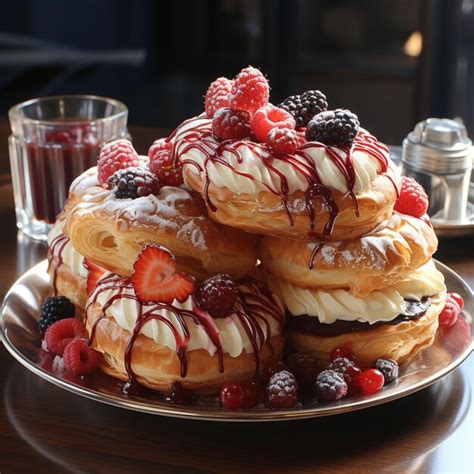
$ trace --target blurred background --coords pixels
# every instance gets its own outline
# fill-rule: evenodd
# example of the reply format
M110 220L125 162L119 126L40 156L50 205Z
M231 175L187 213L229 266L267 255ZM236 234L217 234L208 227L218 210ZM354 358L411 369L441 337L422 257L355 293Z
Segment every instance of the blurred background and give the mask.
M172 128L183 118L202 112L202 97L210 81L221 75L232 76L249 64L259 67L269 77L272 88L271 102L277 103L290 94L316 88L326 92L331 108L346 107L357 113L363 125L388 144L398 145L416 122L429 116L462 117L470 134L474 136L474 94L467 89L474 81L474 0L193 0L156 1L152 0L82 0L78 2L55 0L17 0L4 4L0 22L0 115L5 117L10 106L31 97L70 93L89 93L116 97L125 102L130 110L130 123Z

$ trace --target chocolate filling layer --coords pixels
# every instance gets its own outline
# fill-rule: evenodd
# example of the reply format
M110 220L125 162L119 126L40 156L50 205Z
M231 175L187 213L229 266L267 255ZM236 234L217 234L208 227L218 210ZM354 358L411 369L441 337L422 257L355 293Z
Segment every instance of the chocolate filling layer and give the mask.
M431 297L425 297L420 300L422 301L405 300L405 309L404 314L399 315L391 321L380 321L372 324L355 321L350 321L338 320L332 324L320 323L317 317L305 315L293 316L287 312L287 324L290 329L307 332L320 336L327 337L337 336L346 333L371 330L382 325L387 324L394 325L406 321L417 319L421 317L425 314L431 303Z

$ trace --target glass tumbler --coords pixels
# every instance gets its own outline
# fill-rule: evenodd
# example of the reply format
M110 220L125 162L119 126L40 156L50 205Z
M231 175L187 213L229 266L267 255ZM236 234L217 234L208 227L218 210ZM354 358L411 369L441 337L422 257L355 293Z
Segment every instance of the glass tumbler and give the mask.
M128 110L124 104L114 99L88 95L70 95L66 96L55 96L33 99L16 105L9 110L9 117L12 133L9 138L10 159L17 225L27 236L40 240L46 240L48 232L65 203L70 185L75 178L87 169L96 164L100 147L105 142L128 136L127 128Z

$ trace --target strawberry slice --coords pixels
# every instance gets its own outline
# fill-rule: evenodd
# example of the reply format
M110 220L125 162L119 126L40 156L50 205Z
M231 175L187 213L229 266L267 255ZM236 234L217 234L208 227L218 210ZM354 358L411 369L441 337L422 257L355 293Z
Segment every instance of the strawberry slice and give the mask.
M106 270L98 265L87 259L84 259L84 265L88 271L87 282L87 295L89 296L93 291L96 287L97 283L106 271Z
M133 271L131 279L137 298L142 302L162 302L171 303L175 298L179 301L183 301L194 291L195 285L194 278L182 273L175 274L176 267L176 263L173 255L165 248L155 244L148 244L143 247L133 266Z

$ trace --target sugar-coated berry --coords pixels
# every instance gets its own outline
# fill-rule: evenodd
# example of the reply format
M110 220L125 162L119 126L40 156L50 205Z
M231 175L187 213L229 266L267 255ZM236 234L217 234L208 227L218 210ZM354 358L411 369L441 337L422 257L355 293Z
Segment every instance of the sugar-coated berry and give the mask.
M319 113L326 110L328 106L326 96L318 90L309 90L300 95L292 95L285 99L279 106L279 107L288 111L294 117L298 128L305 127L312 118Z
M360 125L358 118L355 114L348 110L342 109L335 109L337 110L324 111L314 116L307 125L306 135L307 141L315 141L334 146L346 147L351 146L353 141L357 135Z
M138 155L131 142L125 139L119 139L103 145L100 151L97 164L98 168L98 179L100 184L108 186L108 180L113 174L119 170L131 167L135 167L139 166L139 160Z
M250 117L248 113L244 111L235 110L228 108L221 108L215 112L212 122L212 128L214 136L221 141L235 139L243 139L249 137L251 132L250 127Z
M150 147L148 151L148 156L151 162L154 159L157 153L164 151L170 152L171 151L173 147L172 142L165 138L158 138L160 139L156 139Z
M381 390L384 385L385 381L384 376L379 370L371 368L364 370L360 376L359 380L360 386L363 392L367 394L372 394L376 393Z
M268 136L270 131L276 128L282 128L295 129L295 121L291 114L285 110L269 104L269 105L262 107L256 111L252 119L251 127L253 133L258 140L265 143L268 142Z
M84 338L88 334L83 324L78 320L74 318L66 318L58 321L49 326L45 333L44 339L46 343L48 351L58 355L62 355L66 346L74 339Z
M100 361L101 356L99 352L90 347L85 339L74 339L68 343L64 350L63 356L66 369L75 375L86 375L95 371Z
M374 365L374 368L380 371L384 375L385 384L391 383L397 379L399 375L399 365L394 359L390 359L378 358Z
M318 400L323 401L335 401L347 396L347 385L342 375L334 370L323 370L318 376L314 388L314 393Z
M264 382L268 383L268 381L275 373L283 371L288 369L287 365L282 361L277 361L273 363L264 368L264 369L261 373L261 378Z
M341 374L344 374L347 369L355 365L354 361L351 360L344 357L338 357L332 361L328 366L328 370L333 370Z
M212 118L217 110L224 107L229 107L230 103L230 94L232 90L233 81L224 77L220 77L212 82L209 87L206 93L205 98L205 110L208 117Z
M455 299L448 294L445 304L443 309L439 315L439 326L445 328L452 327L456 322L458 318L461 314L461 308Z
M290 372L294 374L299 384L307 386L313 385L319 372L317 361L311 354L292 352L286 360L286 363Z
M447 296L457 302L460 308L463 309L464 305L464 301L462 297L462 296L457 293L453 292L449 292Z
M266 389L267 402L269 407L277 409L293 408L298 401L298 384L296 378L291 372L285 370L276 373L271 376Z
M43 335L48 327L55 322L63 319L75 317L75 308L69 299L64 296L54 296L46 299L43 304L40 311L39 324L40 334Z
M113 194L119 199L136 199L140 197L144 197L150 195L154 195L158 194L160 188L160 184L156 175L150 169L143 167L130 167L125 169L119 170L110 177L108 182Z
M342 346L341 347L337 347L333 349L330 353L330 354L329 358L331 362L335 360L336 358L341 357L354 361L356 360L356 356L355 355L348 347Z
M427 211L429 203L428 197L422 186L413 179L403 175L401 190L394 207L394 210L400 213L410 215L416 217L422 217Z
M243 408L252 408L259 404L259 403L263 401L264 395L264 390L261 384L255 380L251 380L242 384L245 394Z
M245 399L245 391L241 383L234 382L226 382L221 388L220 395L220 399L222 404L224 408L229 409L238 409L243 407Z
M166 147L158 148L158 146L163 146L155 141L155 142L150 149L149 153L150 159L149 168L156 176L161 186L173 186L178 187L183 184L183 179L182 166L180 162L175 160L174 159L172 151L172 144ZM152 148L156 145L157 145L153 151Z
M273 151L282 154L293 154L297 149L301 143L301 139L296 130L285 128L281 128L275 127L269 131L267 142Z
M253 114L259 108L268 104L269 96L269 85L267 80L259 70L250 66L241 70L241 71L236 77L233 83L230 95L230 107L234 109L246 111Z
M233 311L234 305L238 295L237 287L231 276L227 274L220 273L202 282L199 287L197 293L198 300L202 308L215 318L223 318L229 316Z

